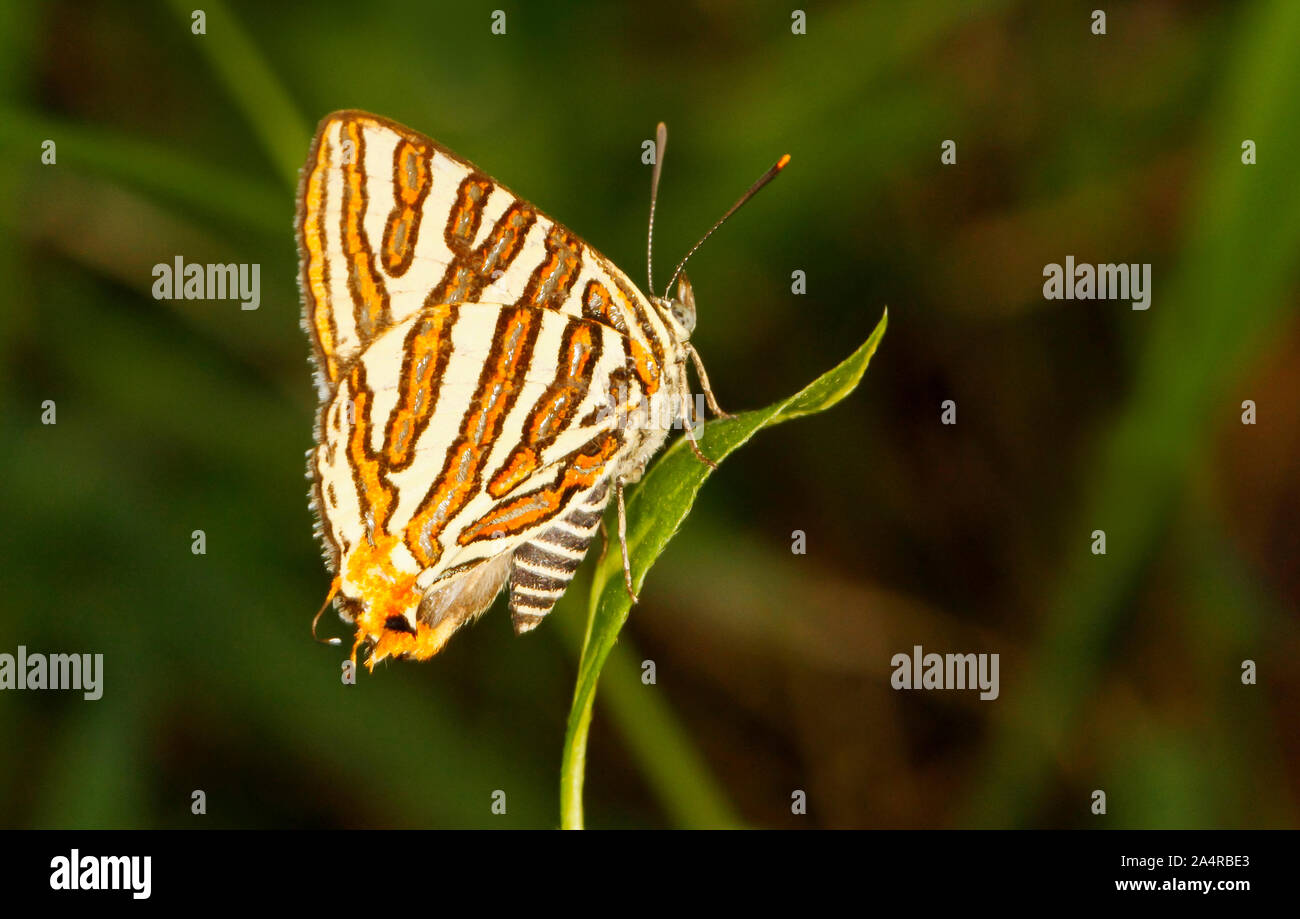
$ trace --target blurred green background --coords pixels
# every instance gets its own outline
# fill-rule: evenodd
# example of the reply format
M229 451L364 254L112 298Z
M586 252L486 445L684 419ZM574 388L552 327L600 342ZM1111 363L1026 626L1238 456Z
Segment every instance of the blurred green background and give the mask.
M1092 3L878 2L808 4L807 35L791 34L791 5L720 2L636 5L190 2L16 2L0 5L0 507L0 650L104 652L103 700L51 692L0 693L0 825L25 827L554 827L560 750L586 605L584 573L543 628L516 640L501 604L429 664L393 664L341 686L338 651L312 643L307 624L330 584L311 533L304 468L315 409L296 285L293 190L314 123L334 108L369 108L435 137L538 204L641 279L649 172L639 152L661 118L671 129L656 232L661 273L778 154L793 164L692 260L700 348L725 408L755 408L790 394L862 342L887 304L891 328L858 393L827 414L766 432L721 468L651 576L601 684L587 763L588 826L930 827L1295 827L1300 786L1300 537L1300 323L1296 313L1300 227L1300 5L1290 1L1110 3L1105 37L1090 33ZM890 656L912 648L1001 653L1001 697L890 689ZM1149 312L1114 301L1044 301L1042 267L1070 255L1083 262L1151 262L1155 287ZM151 299L152 265L185 260L261 264L262 306ZM1108 792L1108 815L1089 814L1092 789ZM1259 685L1241 685L1242 660L1258 662ZM957 401L958 425L938 423L944 399ZM1240 424L1242 400L1256 400L1259 424ZM192 790L207 792L207 816L190 815ZM1091 555L1092 530L1107 531L1108 555ZM790 814L793 790L808 792L808 815ZM957 165L939 164L943 140L957 141ZM207 555L190 554L192 530L207 531ZM641 660L656 661L657 685L640 684ZM40 424L42 401L57 402L57 426ZM41 165L42 140L57 142L57 165ZM1258 144L1258 165L1241 164L1242 140ZM790 553L793 530L807 531L807 555ZM793 270L807 272L807 295L790 293ZM195 5L206 11L206 35L190 32ZM489 811L495 789L507 792L507 814ZM495 8L506 11L506 35L490 33Z

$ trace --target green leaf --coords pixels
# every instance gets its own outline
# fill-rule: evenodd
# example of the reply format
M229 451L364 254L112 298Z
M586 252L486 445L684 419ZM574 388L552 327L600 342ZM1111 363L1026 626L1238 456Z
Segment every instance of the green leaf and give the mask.
M594 574L587 629L565 739L561 776L561 821L563 828L580 829L583 825L582 793L586 748L598 679L630 611L630 599L625 589L620 551L613 544ZM627 499L627 541L634 587L639 593L649 569L681 526L711 469L697 458L681 437L647 473ZM888 325L886 312L869 338L847 359L791 397L765 408L707 424L697 436L703 453L719 463L764 427L826 410L848 395L858 384ZM703 825L732 823L723 804L719 804L699 816Z

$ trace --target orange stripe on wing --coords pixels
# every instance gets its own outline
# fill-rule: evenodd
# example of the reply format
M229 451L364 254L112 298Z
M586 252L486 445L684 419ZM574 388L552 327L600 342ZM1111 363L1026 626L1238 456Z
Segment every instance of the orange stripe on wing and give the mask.
M549 231L545 243L546 255L543 261L533 272L523 294L518 302L538 308L559 309L566 299L581 270L583 243L559 225L553 225Z
M595 439L566 459L564 467L552 484L498 505L463 530L457 540L462 546L480 540L501 538L519 534L551 519L569 505L575 495L595 485L605 473L608 465L620 448L621 440L616 433L607 433Z
M615 305L627 318L629 328L640 332L649 345L648 349L635 338L631 337L630 350L633 370L641 382L647 395L652 395L659 390L661 370L665 362L664 350L655 328L650 322L636 294L620 279L616 278Z
M395 204L386 224L382 249L384 266L390 275L397 277L404 275L412 263L423 214L423 205L432 185L431 152L423 145L404 139L396 145L394 152L393 179Z
M497 222L490 234L471 257L471 264L479 278L481 284L485 285L493 279L493 275L507 270L522 249L528 232L536 221L536 212L526 203L514 202Z
M462 182L458 189L455 203L449 213L444 232L445 240L454 257L438 283L433 287L425 301L425 306L445 303L477 300L484 287L507 269L521 250L528 232L536 220L536 214L531 207L520 201L514 202L494 225L482 244L476 249L470 248L478 233L487 199L495 187L489 178L472 172Z
M471 173L462 182L457 191L456 201L449 213L444 231L444 238L449 249L458 256L468 256L473 241L477 234L486 202L493 186L491 179L476 173Z
M341 124L341 142L350 144L350 154L344 159L343 167L342 234L348 269L348 287L352 297L358 335L363 347L387 326L389 320L387 292L376 270L373 252L363 223L367 204L364 164L364 138L360 123L354 119Z
M633 338L630 342L630 353L635 373L642 384L647 395L652 395L658 390L660 383L660 368L649 351Z
M303 203L302 238L305 251L305 288L308 299L307 320L322 358L323 369L327 378L331 383L337 380L336 333L330 300L328 260L325 253L326 237L324 218L327 198L327 180L330 166L329 145L326 138L322 136L317 143L315 162L306 180Z
M529 446L520 446L514 450L490 481L487 490L494 497L501 497L516 487L539 468L539 458L536 450Z
M584 317L613 328L625 335L627 334L627 325L621 312L615 308L612 296L607 287L598 281L593 279L586 284L582 297L582 312Z
M414 445L432 418L438 399L443 376L452 353L451 333L458 316L458 306L442 305L424 311L410 328L404 344L402 369L398 385L397 403L390 417L385 435L384 458L389 470L400 470L409 466L415 457Z
M523 384L540 324L540 315L536 310L520 307L502 311L493 336L493 344L469 410L462 421L460 434L449 450L443 469L406 527L405 539L413 555L425 567L434 564L442 553L437 540L451 519L479 490L482 470L507 415L517 399Z
M556 377L533 406L524 424L522 440L489 482L488 491L493 497L502 497L537 470L541 453L567 428L590 386L593 372L600 356L600 337L588 322L573 319L565 328L558 355Z
M375 396L367 385L364 361L358 360L353 366L348 383L351 398L350 411L352 425L348 433L347 456L357 490L361 516L366 522L369 535L384 531L395 504L395 490L385 477L380 459L370 447L372 428L371 412Z

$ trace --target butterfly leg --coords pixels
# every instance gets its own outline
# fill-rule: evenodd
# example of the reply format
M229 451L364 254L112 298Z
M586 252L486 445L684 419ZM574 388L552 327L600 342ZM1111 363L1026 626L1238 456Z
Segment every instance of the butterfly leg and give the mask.
M626 590L633 604L638 603L638 598L633 587L629 555L626 537L626 515L623 479L618 479L615 484L618 514L618 534L621 548Z
M712 470L716 470L718 466L716 462L703 453L695 437L693 428L689 425L683 430L692 450L698 459L708 465Z
M602 539L602 547L596 563L597 569L603 562L608 550L609 537L603 516L600 525L600 531Z
M709 410L716 416L723 419L734 417L721 408L716 400L701 358L695 348L688 344L688 350L700 381Z
M690 386L688 374L683 363L681 367L678 386L681 394L682 418L684 433L692 450L698 459L713 469L717 469L717 463L704 454L700 448L695 435L695 429L700 423L693 417L687 417L693 408L690 396ZM703 376L702 368L696 355L697 366L701 371L701 381L708 394L707 378ZM708 400L712 400L711 395L707 395ZM695 355L693 347L690 352Z

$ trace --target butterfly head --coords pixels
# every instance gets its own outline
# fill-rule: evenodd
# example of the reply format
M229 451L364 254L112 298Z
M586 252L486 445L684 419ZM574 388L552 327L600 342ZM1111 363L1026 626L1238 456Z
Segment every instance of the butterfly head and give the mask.
M674 330L682 340L688 339L696 326L696 311L692 285L684 272L677 279L675 295L671 298L662 298L658 301L662 311L666 313L674 326Z

